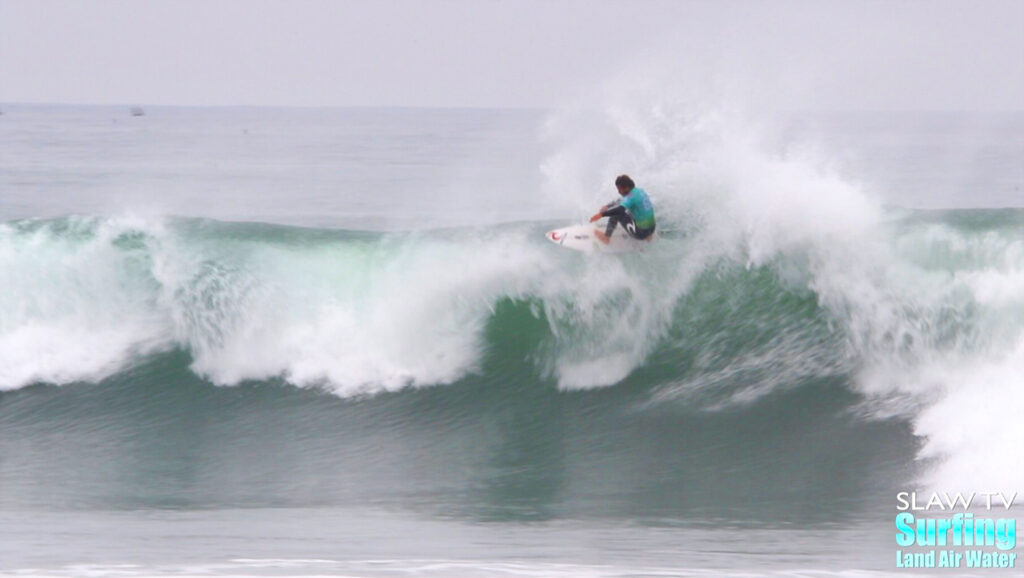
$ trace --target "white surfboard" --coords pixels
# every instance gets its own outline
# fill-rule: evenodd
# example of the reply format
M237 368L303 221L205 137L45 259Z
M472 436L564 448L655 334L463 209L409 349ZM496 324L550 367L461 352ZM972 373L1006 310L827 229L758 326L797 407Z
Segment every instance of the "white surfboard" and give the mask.
M606 245L594 234L595 230L603 230L604 225L589 225L575 225L554 230L546 234L547 239L560 246L572 250L589 253L621 253L642 250L648 246L652 241L645 240L639 241L631 237L621 228L616 229Z

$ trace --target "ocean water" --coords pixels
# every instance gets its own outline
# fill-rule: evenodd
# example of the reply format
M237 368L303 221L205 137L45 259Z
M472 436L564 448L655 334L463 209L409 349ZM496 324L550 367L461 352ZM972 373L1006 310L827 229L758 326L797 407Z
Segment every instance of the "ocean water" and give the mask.
M1024 372L1024 118L1021 114L895 113L748 115L731 110L664 103L557 111L386 109L209 109L148 107L140 118L119 107L3 106L0 132L0 576L882 576L894 572L897 492L1017 491L1024 485L1021 376ZM611 179L626 171L653 195L661 237L643 254L586 256L557 248L543 238L548 229L584 219L615 195Z

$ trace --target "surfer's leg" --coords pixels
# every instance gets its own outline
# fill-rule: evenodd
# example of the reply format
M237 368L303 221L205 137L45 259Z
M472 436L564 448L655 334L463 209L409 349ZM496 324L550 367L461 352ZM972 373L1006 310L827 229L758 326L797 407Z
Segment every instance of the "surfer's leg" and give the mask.
M655 231L655 227L651 227L646 229L635 229L635 223L632 229L628 228L627 229L635 239L640 240L649 240L653 238L653 234Z
M617 225L622 224L628 231L627 224L632 223L632 219L627 210L620 206L605 212L605 214L608 218L608 223L605 232L605 236L610 238L614 231Z
M639 239L637 230L635 226L635 222L630 218L628 221L624 222L623 225L624 230L634 239Z
M610 238L619 222L618 217L611 217L608 221L605 231L605 237Z

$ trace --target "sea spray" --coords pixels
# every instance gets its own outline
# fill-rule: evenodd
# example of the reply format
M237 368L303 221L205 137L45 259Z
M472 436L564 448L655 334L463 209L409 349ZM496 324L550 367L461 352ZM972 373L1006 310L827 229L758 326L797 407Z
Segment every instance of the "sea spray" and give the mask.
M781 125L724 92L720 101L659 83L618 83L607 92L603 108L577 108L558 114L547 125L556 149L544 166L549 191L589 191L575 196L579 209L598 203L596 192L616 171L643 175L642 184L652 193L661 221L678 226L690 249L686 258L711 272L720 262L767 270L792 292L812 294L821 317L831 330L829 351L809 373L851 373L851 389L866 398L859 411L882 419L898 414L913 421L925 447L920 457L935 460L927 482L938 488L969 489L974 484L996 480L1007 490L1024 484L1024 471L1010 458L1024 431L1008 413L1015 404L1024 330L1024 303L1017 288L1023 267L1020 211L989 210L918 213L883 206L872 191L839 171L838 164L821 149L777 131ZM794 334L781 322L772 349L750 339L743 356L712 364L715 340L702 336L704 353L690 359L686 378L659 388L658 399L699 399L709 388L730 391L729 383L744 382L731 395L732 402L755 399L792 384L808 357L808 339L800 338L795 347L785 345ZM690 296L690 287L668 284L681 304ZM957 419L965 405L976 408L969 419ZM722 327L737 320L722 318Z

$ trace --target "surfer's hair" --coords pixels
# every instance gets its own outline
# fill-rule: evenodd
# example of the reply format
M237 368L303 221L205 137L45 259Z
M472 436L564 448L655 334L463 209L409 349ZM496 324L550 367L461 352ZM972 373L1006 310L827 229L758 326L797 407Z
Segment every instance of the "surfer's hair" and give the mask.
M615 183L616 187L623 187L629 190L631 190L636 187L634 181L627 175L621 175L616 178Z

